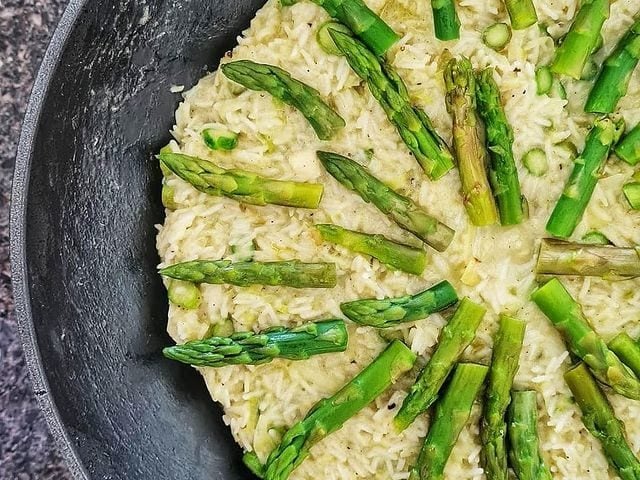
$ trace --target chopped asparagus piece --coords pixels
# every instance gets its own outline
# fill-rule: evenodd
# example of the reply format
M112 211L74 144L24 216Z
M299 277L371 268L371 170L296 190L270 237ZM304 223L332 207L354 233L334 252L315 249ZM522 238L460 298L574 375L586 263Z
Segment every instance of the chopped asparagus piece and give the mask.
M167 289L170 302L182 308L189 310L197 309L200 305L201 299L200 288L192 283L176 280L169 281Z
M489 26L483 31L482 38L483 43L494 50L499 52L499 51L503 50L510 41L512 36L511 28L506 23L496 23Z
M604 45L604 38L602 34L599 34L596 43L593 48L591 52L591 55L593 55L599 51L601 50Z
M609 342L608 346L637 376L640 376L640 347L627 333L620 333Z
M612 245L612 242L602 233L598 231L591 231L583 235L582 240L585 244L604 245Z
M554 79L551 70L548 66L543 66L538 68L535 72L536 84L537 89L536 91L538 95L543 95L548 94L551 90L553 83Z
M598 74L598 65L592 60L588 60L585 64L580 79L584 81L589 81L594 79Z
M558 98L563 100L567 100L567 93L563 83L557 78L554 78L549 95L553 98Z
M211 150L224 150L229 151L235 149L238 143L238 134L228 131L224 131L211 128L207 129L204 129L201 134L204 142Z
M631 208L635 210L640 210L640 182L633 182L623 185L623 191L624 195Z
M169 185L163 184L161 194L161 200L164 207L169 210L177 210L177 205L174 198L175 193L175 189Z
M538 20L537 14L532 0L505 0L505 5L511 20L511 25L514 30L522 30L536 23Z
M341 51L336 45L331 36L329 31L330 29L339 31L348 35L352 34L351 30L343 24L333 21L328 21L321 25L316 34L316 39L322 50L331 55L341 55Z
M638 124L622 138L615 148L615 153L620 159L633 166L637 165L640 161L640 124Z
M522 160L523 164L528 171L533 175L537 177L545 175L548 171L548 162L547 157L545 151L539 148L535 148L528 151L524 156Z
M454 0L431 0L431 4L433 12L435 35L439 40L447 41L461 38L460 37L460 21L457 14Z

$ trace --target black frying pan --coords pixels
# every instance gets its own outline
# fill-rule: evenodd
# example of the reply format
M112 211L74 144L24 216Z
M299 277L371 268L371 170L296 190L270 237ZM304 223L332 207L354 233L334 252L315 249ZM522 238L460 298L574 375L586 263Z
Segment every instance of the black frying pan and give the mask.
M166 334L166 296L156 271L155 224L162 221L159 168L151 155L167 142L179 96L168 91L173 83L191 86L229 49L265 0L73 0L56 31L36 82L24 125L16 166L11 220L13 281L18 319L37 396L71 469L77 478L144 480L149 479L229 480L251 478L240 462L240 452L222 422L220 409L208 398L202 379L191 369L163 359L159 350L171 341Z

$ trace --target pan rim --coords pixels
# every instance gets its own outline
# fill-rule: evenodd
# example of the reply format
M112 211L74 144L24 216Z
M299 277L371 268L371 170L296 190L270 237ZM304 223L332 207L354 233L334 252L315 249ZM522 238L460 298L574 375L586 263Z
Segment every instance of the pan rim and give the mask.
M25 359L38 405L44 415L49 431L73 478L79 480L88 480L89 476L62 420L51 394L41 358L31 310L31 294L27 276L26 239L27 202L29 193L29 181L35 143L43 107L47 97L51 81L57 70L61 56L67 45L67 41L77 22L81 12L88 0L70 0L52 36L43 58L33 85L23 120L16 156L11 193L10 218L10 257L12 285L15 312L20 340L24 351Z

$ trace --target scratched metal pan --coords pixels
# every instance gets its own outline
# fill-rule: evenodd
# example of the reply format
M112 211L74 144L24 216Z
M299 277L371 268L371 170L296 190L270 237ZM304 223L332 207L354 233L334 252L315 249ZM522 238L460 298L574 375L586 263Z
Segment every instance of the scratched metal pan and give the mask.
M166 333L166 296L156 272L155 225L162 221L159 168L151 155L169 140L169 132L180 96L169 92L172 84L191 86L224 55L264 1L253 0L72 0L53 38L36 81L23 128L16 165L11 217L13 283L19 324L35 392L74 478L143 480L148 479L231 480L251 478L240 461L241 454L221 420L221 411L208 397L203 382L193 370L162 358L160 349L171 341Z

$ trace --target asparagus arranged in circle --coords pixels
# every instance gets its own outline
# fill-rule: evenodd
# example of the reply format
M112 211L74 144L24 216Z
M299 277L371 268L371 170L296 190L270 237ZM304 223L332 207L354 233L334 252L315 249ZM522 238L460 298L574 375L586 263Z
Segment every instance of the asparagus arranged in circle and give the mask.
M477 329L481 322L486 312L485 308L472 302L469 298L464 298L452 318L443 328L435 351L411 388L394 420L394 425L398 431L403 431L422 413L428 409L435 401L442 387L454 366L464 351L473 340Z
M535 272L540 275L593 276L615 279L620 278L629 278L640 277L640 248L623 248L607 245L581 244L573 243L552 239L543 239L540 248Z
M552 475L540 456L537 428L537 404L536 399L537 395L535 391L512 391L511 396L511 402L508 413L508 421L509 455L510 463L519 480L553 480Z
M594 437L598 439L611 466L615 468L622 480L640 480L640 463L629 446L625 438L624 424L616 417L615 413L603 391L602 391L584 363L580 364L567 372L564 377L582 413L582 419L585 426Z
M177 264L162 269L158 272L163 276L195 283L218 284L230 284L238 286L260 285L279 286L288 286L296 288L330 288L335 287L337 281L335 263L304 263L297 260L270 262L262 262L250 261L233 263L227 260L196 260Z
M619 394L632 399L640 400L640 381L622 362L615 353L610 350L602 339L593 329L584 315L580 306L571 296L559 280L554 278L532 293L532 299L564 337L570 351L585 362L600 381L608 385Z
M638 124L619 141L615 148L615 153L620 159L633 166L637 165L640 161L640 124Z
M342 427L344 423L369 404L412 368L416 358L415 354L401 342L395 340L374 361L333 396L322 400L313 407L304 419L292 426L284 435L280 444L269 456L264 469L264 480L286 480L294 469L298 467L309 454L309 449L315 444Z
M372 235L342 228L336 225L320 224L315 226L324 240L339 244L356 252L369 255L377 259L384 264L405 272L420 275L424 271L427 261L426 254L423 249L412 247L392 241L379 234Z
M547 231L555 237L566 238L572 234L580 221L587 207L611 149L619 139L624 129L624 120L620 117L603 117L595 121L594 125L587 137L584 150L579 157L575 159L573 170L563 191L550 217L546 227Z
M515 30L522 30L536 23L538 20L537 14L532 0L504 0L505 5L511 21L512 28Z
M340 307L343 314L348 318L358 324L381 328L393 327L403 323L410 322L422 319L434 313L444 310L453 305L459 300L452 285L448 281L443 281L430 288L414 295L395 298L387 298L382 300L374 299L365 299L342 303Z
M300 111L307 119L321 140L329 140L340 130L345 126L345 121L330 107L324 101L317 90L293 78L289 73L278 67L270 65L257 63L249 60L240 60L224 64L220 67L225 76L231 80L249 89L257 91L265 91L278 99Z
M456 367L451 380L444 393L437 403L428 433L416 463L412 468L410 472L409 480L444 480L444 472L448 459L462 430L468 421L476 398L479 394L488 370L487 366L469 363L460 363Z
M488 68L479 73L477 77L477 97L479 113L485 124L486 130L487 145L489 153L489 177L498 208L502 225L513 225L521 223L525 217L524 202L513 152L514 135L511 127L508 122L501 100L499 88L494 79L494 72L492 68Z
M593 113L613 113L619 101L626 93L633 73L640 59L640 16L621 39L614 50L605 61L599 74L591 90L585 105L585 111Z
M227 337L212 337L202 340L191 341L184 344L165 348L162 353L168 358L195 366L220 367L240 364L255 365L269 362L275 358L283 358L293 360L304 360L316 355L334 352L343 352L347 348L348 334L345 324L342 320L330 320L314 323L310 323L294 328L274 327L258 333L250 332L239 332Z
M455 0L431 0L431 4L433 13L435 36L440 40L446 41L460 38L460 21L456 11Z
M576 79L580 79L585 65L598 42L603 23L609 18L610 8L610 0L584 0L574 19L572 24L562 43L557 50L551 68L554 73L571 76Z
M507 409L511 401L510 393L515 375L518 369L519 359L522 348L526 326L524 322L505 315L501 315L499 328L495 338L492 358L489 373L480 432L481 434L483 468L488 480L508 480L508 467L506 437L507 432L506 415Z
M404 229L410 232L436 250L443 251L449 246L456 232L427 213L410 199L397 193L372 175L363 167L354 161L338 154L327 152L317 152L318 157L325 168L335 179L347 188L359 194L364 201L371 203Z
M482 139L481 127L476 109L476 100L475 79L471 63L467 58L463 57L459 59L451 58L447 63L444 70L444 81L446 89L446 106L453 119L453 143L462 185L463 202L472 224L479 226L485 226L497 223L498 219L498 214L487 176L487 154Z
M167 168L201 192L215 196L225 196L241 202L257 205L273 204L287 206L305 208L317 208L322 197L323 191L323 185L319 184L277 180L266 178L250 172L236 169L228 170L220 168L210 161L178 153L160 153L157 157L163 166Z
M626 333L620 333L609 342L608 346L620 359L628 367L638 376L640 376L640 346Z
M433 180L439 179L454 167L453 157L446 144L434 129L427 115L422 110L413 107L406 87L402 79L387 65L380 60L361 42L347 34L336 30L329 30L336 45L345 57L356 74L368 84L370 91L383 108L389 119L396 127L404 142L414 155L427 175Z

